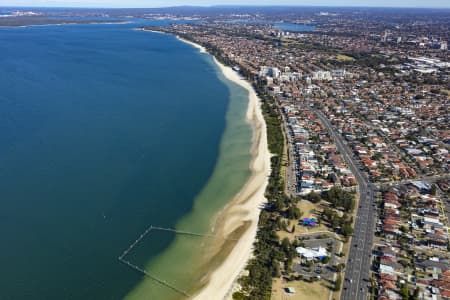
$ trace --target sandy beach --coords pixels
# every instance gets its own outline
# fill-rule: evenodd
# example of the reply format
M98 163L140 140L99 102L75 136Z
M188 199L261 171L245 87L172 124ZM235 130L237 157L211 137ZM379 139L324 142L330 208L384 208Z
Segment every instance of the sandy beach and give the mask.
M200 53L207 53L206 49L202 46L180 37L181 36L176 36L177 39L194 47L198 49L199 49ZM226 68L226 67L222 65L218 62L216 61L221 67L221 69ZM235 81L228 77L222 70L223 74L230 80Z
M247 90L249 95L249 102L246 115L247 121L253 126L252 157L250 167L252 174L247 182L241 190L224 209L216 219L215 226L217 233L225 238L235 230L244 224L249 224L248 228L240 238L231 252L217 269L212 271L207 284L192 298L198 300L223 299L228 295L235 281L245 266L252 253L252 247L256 234L258 221L261 207L266 201L264 194L268 181L268 177L270 173L270 155L267 142L266 124L262 114L260 101L250 83L245 80L237 73L230 68L222 64L214 58L222 73L226 78L241 86ZM197 48L202 52L207 52L204 47L181 38L177 38Z

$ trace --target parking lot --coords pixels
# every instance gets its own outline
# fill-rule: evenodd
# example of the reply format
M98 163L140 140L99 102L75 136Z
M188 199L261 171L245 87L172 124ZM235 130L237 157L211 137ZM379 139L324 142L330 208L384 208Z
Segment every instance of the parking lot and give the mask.
M312 265L310 267L305 258L299 258L294 260L293 267L294 271L303 276L309 278L320 276L321 279L325 279L330 281L334 281L334 277L336 272L335 266L345 261L337 255L342 251L342 242L332 237L323 238L323 236L319 234L320 235L316 235L308 236L309 239L305 239L301 240L303 243L305 248L316 248L321 247L326 248L329 253L330 261L326 264L325 264L317 260L311 261Z

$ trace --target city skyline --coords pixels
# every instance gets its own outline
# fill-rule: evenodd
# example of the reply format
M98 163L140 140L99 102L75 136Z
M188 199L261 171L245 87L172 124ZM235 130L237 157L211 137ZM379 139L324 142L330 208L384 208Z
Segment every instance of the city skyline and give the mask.
M274 2L273 0L264 0L260 1L252 0L243 1L231 0L193 0L188 3L178 0L165 1L155 0L146 1L136 0L127 1L125 6L123 1L117 0L80 0L76 1L72 0L5 0L0 7L75 7L98 8L150 8L180 6L220 6L224 5L235 6L318 6L341 7L388 7L423 8L450 8L450 2L445 0L433 0L427 1L425 6L423 1L413 0L414 1L402 0L393 1L383 0L372 1L369 3L356 0L346 0L342 1L330 0L320 0L316 1L308 0L299 2L299 1L286 0Z

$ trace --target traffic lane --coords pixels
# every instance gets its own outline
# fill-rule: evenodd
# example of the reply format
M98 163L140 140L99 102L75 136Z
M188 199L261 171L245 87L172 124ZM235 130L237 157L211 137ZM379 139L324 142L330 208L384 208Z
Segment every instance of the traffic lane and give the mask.
M359 238L359 243L355 244L358 245L351 250L350 251L350 257L352 257L352 261L348 262L350 263L349 269L346 270L346 274L348 274L347 279L351 280L350 285L350 291L354 291L355 294L358 295L360 283L360 278L361 274L360 271L362 267L362 260L364 252L363 248L361 248L360 243L364 243L364 239Z
M364 213L362 216L358 217L355 223L356 230L353 238L352 245L349 256L349 267L346 271L347 279L352 281L349 287L347 285L347 294L344 290L343 299L348 299L345 297L351 294L352 298L361 299L365 299L366 295L364 288L364 282L361 276L362 274L368 274L369 268L365 268L369 263L368 259L370 252L368 243L365 242L371 239L366 238L372 234L367 231L366 221L368 216ZM370 210L366 210L367 213Z
M370 208L366 209L369 203L371 197L366 197L371 195L370 188L366 176L362 176L361 172L354 162L352 153L349 149L347 145L342 142L341 137L338 137L327 118L323 117L320 113L316 113L329 130L338 147L342 152L344 159L351 170L354 174L359 186L361 211L357 208L357 217L355 221L355 232L354 237L358 242L362 244L362 249L351 249L349 255L349 266L345 273L346 274L350 274L352 283L348 293L344 291L342 295L350 294L352 298L361 299L365 299L366 295L365 289L359 290L362 269L368 269L364 274L369 274L370 269L368 259L363 259L366 253L368 258L371 251L371 244L366 243L367 240L371 241L369 237L373 234L367 230L368 226L367 221L361 221L364 220L372 221L373 216L369 216ZM351 259L353 257L358 262L360 262L358 270ZM366 268L362 267L363 261L365 262ZM357 279L356 284L353 284L353 279Z
M322 113L318 112L317 113L317 114L321 120L329 129L335 142L338 144L341 149L343 153L344 159L349 166L353 169L352 171L359 182L363 185L365 185L366 184L365 179L361 174L360 170L359 169L354 163L352 155L352 152L348 146L342 142L342 137L337 135L332 125L329 121Z

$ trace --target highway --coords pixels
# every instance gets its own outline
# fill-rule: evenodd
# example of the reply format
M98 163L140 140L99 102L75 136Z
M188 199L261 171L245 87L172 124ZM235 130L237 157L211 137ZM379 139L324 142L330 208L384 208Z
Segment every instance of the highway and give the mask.
M351 150L342 137L334 128L324 114L317 110L313 109L313 111L318 117L327 129L335 143L337 148L341 153L347 165L354 175L358 183L359 191L359 204L356 208L357 212L354 227L354 233L351 242L348 262L347 262L341 297L342 300L366 300L368 297L369 277L371 265L371 259L373 239L375 227L376 207L374 200L375 198L375 186L369 182L367 175L359 169L359 165L354 158Z

